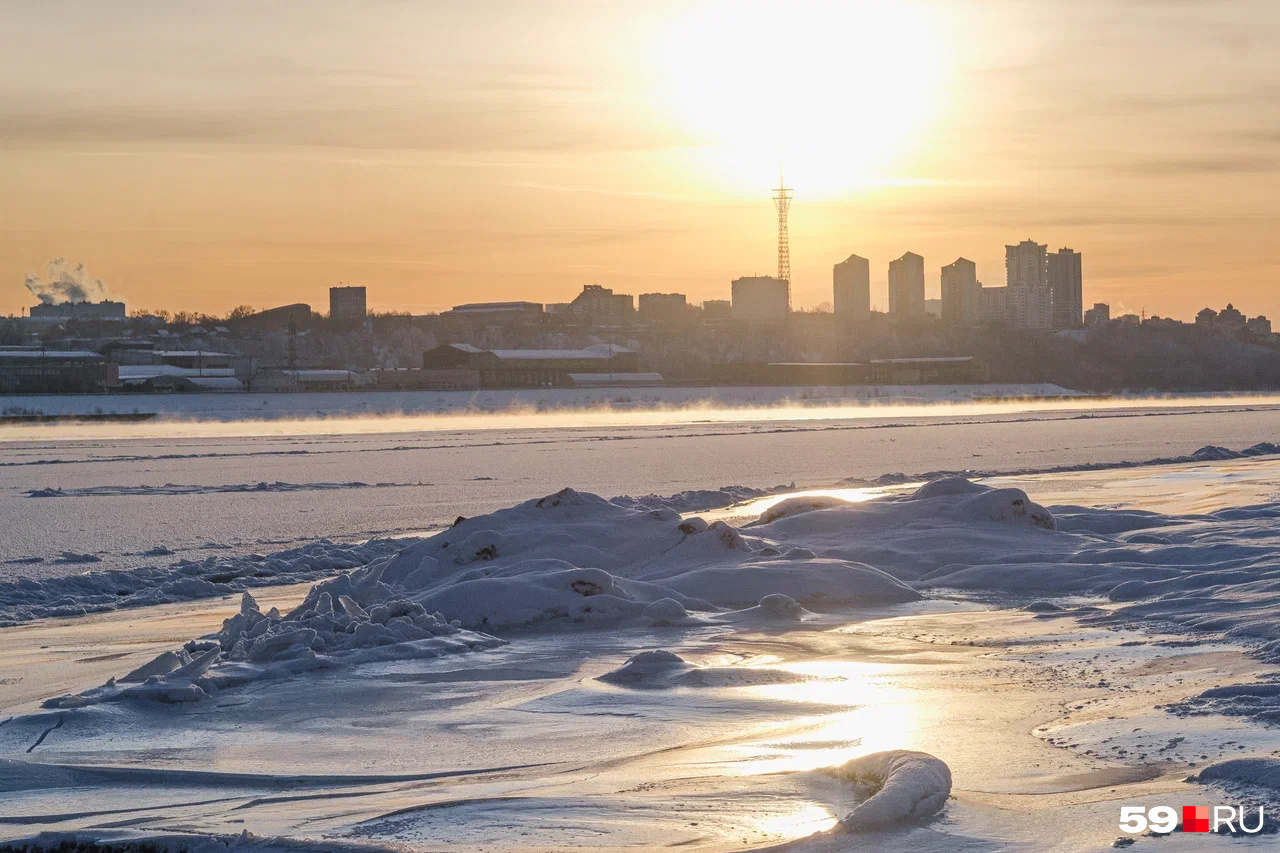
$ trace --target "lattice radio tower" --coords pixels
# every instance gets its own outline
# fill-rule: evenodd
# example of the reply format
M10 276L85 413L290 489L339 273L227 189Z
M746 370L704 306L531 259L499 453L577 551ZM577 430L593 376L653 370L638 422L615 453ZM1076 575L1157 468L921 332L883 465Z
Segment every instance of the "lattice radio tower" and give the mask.
M778 270L777 277L789 283L791 275L789 250L788 215L792 197L791 189L786 187L780 168L780 175L779 186L773 190L773 196L778 216Z

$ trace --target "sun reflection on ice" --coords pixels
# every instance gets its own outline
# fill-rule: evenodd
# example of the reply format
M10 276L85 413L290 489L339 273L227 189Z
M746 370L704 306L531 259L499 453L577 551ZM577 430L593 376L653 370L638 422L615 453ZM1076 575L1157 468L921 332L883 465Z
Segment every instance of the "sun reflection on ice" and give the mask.
M814 803L807 803L790 812L764 817L747 817L748 822L755 828L766 833L787 838L798 838L825 831L836 825L838 816L828 808Z
M752 518L758 517L783 501L795 498L832 498L850 503L859 503L890 495L913 491L923 484L921 481L888 486L802 490L767 496L739 504L723 509L696 513L707 521Z
M791 721L782 731L774 730L760 738L729 747L735 753L734 770L743 775L804 771L843 764L853 758L881 750L918 748L919 709L905 691L893 682L887 665L867 662L822 660L783 664L777 668L809 677L805 682L746 688L768 698L808 706L806 714ZM831 706L831 714L812 714L813 705Z

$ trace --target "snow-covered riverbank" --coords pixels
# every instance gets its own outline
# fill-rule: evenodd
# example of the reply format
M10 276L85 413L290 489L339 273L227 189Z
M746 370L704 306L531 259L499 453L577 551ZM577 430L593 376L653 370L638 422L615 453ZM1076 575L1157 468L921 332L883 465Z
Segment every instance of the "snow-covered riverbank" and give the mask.
M239 603L168 604L80 620L42 621L0 630L12 683L0 684L1 838L51 832L234 835L239 832L439 849L653 846L656 840L709 850L747 849L790 840L816 850L868 844L903 849L1096 849L1115 840L1119 805L1227 796L1269 802L1270 759L1280 739L1265 727L1280 609L1272 591L1279 503L1256 499L1280 473L1271 456L1215 463L1217 509L1193 512L1167 502L1158 513L1125 503L1150 488L1149 469L1034 476L1054 505L995 480L995 488L951 477L892 493L771 498L752 519L730 508L713 521L641 504L622 505L570 490L467 520L308 589ZM1161 472L1197 472L1208 481L1207 463L1180 463Z

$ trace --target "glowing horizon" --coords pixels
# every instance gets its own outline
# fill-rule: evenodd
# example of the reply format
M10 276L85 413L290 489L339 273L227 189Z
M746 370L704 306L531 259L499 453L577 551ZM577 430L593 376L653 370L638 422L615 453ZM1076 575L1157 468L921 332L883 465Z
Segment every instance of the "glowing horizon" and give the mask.
M22 280L58 256L83 265L133 310L156 308L222 313L237 305L326 304L328 287L341 282L366 285L372 309L422 313L476 300L566 301L592 281L629 293L684 291L693 302L726 297L731 279L774 269L774 217L769 195L781 159L796 197L791 216L793 300L800 307L831 301L831 265L855 252L872 260L872 302L884 309L887 263L909 249L925 256L929 296L937 295L939 269L960 255L974 260L985 285L1003 284L1003 246L1027 238L1084 252L1085 302L1188 319L1211 298L1255 314L1280 315L1280 249L1273 239L1280 137L1273 110L1280 72L1267 46L1280 40L1280 9L1265 0L1210 4L1128 0L1085 4L983 0L826 3L710 0L443 4L379 4L326 0L295 7L241 3L175 6L71 0L62 5L17 4L1 34L0 198L0 313L17 313L31 303Z

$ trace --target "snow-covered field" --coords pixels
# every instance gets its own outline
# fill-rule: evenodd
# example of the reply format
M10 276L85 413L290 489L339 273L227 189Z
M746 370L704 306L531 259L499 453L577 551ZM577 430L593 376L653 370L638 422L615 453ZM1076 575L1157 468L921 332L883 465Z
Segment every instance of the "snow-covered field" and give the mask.
M7 583L0 583L0 713L0 841L48 833L44 841L167 839L176 850L206 840L241 849L405 847L426 850L696 849L1095 850L1116 844L1122 805L1262 804L1271 819L1280 794L1280 547L1280 412L1265 402L1204 402L1113 410L960 412L573 427L502 424L486 430L246 436L25 437L0 445ZM1216 849L1252 841L1180 834L1131 838L1140 849Z

